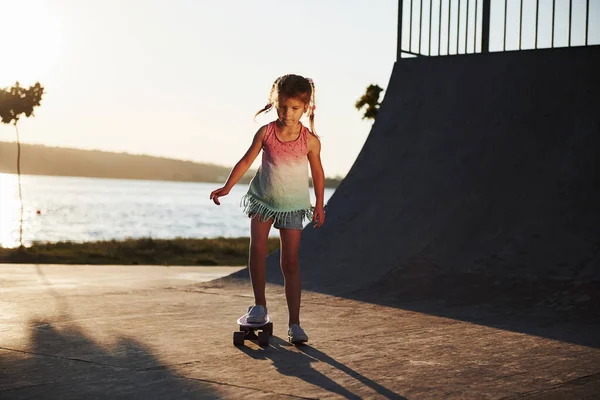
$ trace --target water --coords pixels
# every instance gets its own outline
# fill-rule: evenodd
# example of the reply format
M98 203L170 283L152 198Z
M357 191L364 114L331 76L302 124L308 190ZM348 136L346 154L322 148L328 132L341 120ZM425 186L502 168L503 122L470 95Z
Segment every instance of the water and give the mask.
M237 184L228 196L221 198L221 206L216 206L209 199L210 192L220 184L90 178L25 175L21 177L24 208L23 240L25 245L29 245L34 241L54 242L67 240L76 242L144 237L161 238L174 238L178 237L195 238L230 237L249 236L249 219L244 215L240 206L240 199L247 189L247 184ZM0 247L14 247L19 245L19 206L17 175L0 174ZM333 195L334 189L325 189L325 202ZM278 236L278 231L272 228L271 235ZM314 205L314 195L311 187L311 198Z

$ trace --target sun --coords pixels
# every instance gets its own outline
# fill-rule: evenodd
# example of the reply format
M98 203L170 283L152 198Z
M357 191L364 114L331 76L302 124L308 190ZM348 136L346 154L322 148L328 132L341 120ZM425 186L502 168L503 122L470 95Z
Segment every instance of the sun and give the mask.
M59 60L62 47L62 37L57 9L51 5L52 1L44 0L0 0L0 35L3 39L2 55L0 65L0 87L5 87L13 84L18 80L24 87L39 81L43 81L54 68Z

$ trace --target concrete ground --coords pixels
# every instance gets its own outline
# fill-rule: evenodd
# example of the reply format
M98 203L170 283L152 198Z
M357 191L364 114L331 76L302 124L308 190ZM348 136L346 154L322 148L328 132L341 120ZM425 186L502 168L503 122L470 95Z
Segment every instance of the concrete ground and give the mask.
M294 347L286 342L287 311L282 286L268 286L269 311L274 323L274 335L268 348L260 348L253 342L240 349L232 345L232 332L237 329L235 321L253 301L248 281L221 281L207 284L202 282L236 271L239 267L198 267L19 265L2 264L0 270L0 399L108 398L171 399L240 398L248 396L263 399L303 398L478 399L522 398L527 399L600 398L600 350L597 346L522 333L465 321L312 292L303 293L302 324L311 338L307 346ZM585 329L585 325L570 326L568 322L546 325L546 330Z

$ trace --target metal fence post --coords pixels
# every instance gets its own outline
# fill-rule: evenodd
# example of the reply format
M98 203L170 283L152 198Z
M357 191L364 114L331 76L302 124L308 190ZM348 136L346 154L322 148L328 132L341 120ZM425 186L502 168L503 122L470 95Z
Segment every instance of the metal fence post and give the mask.
M482 33L481 42L482 46L481 53L489 53L490 25L491 1L492 0L483 0L482 9L482 30L481 35Z
M398 62L401 58L402 52L402 32L403 24L402 26L403 20L402 21L403 4L403 0L399 0L398 3L398 22L397 43L397 60Z

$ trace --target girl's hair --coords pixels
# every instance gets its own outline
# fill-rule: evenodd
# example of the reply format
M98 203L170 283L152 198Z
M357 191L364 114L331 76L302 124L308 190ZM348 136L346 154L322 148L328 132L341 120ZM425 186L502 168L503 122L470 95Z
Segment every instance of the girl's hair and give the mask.
M273 106L277 104L280 97L295 98L299 99L308 105L307 115L309 119L311 131L316 137L316 133L314 127L314 112L316 108L315 103L315 88L312 79L303 77L298 75L289 74L277 78L272 86L268 101L264 108L259 111L255 114L255 118L261 113L270 111Z

